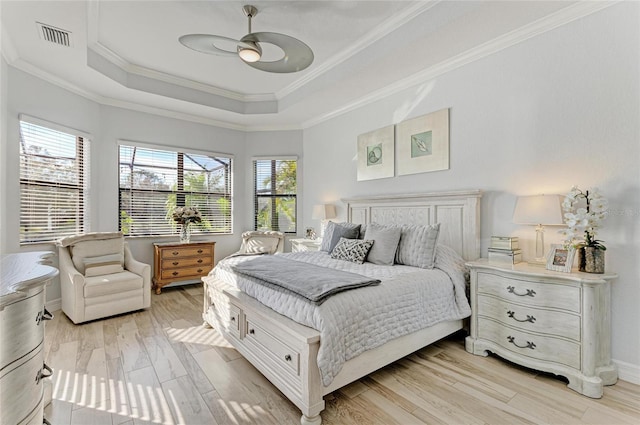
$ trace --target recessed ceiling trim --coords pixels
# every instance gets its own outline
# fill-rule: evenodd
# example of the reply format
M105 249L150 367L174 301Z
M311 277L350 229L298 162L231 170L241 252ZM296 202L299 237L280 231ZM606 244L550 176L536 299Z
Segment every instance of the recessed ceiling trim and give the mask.
M606 2L579 2L544 17L459 54L424 70L384 87L332 111L323 114L302 123L302 128L309 128L328 120L339 116L395 94L401 91L426 82L462 66L476 61L534 37L611 6L621 1L621 0Z

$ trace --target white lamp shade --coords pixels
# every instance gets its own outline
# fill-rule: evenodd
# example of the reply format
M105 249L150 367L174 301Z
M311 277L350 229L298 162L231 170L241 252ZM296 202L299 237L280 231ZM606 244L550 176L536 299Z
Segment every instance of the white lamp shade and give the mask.
M560 225L564 224L561 206L562 199L561 195L537 195L533 196L526 196L518 197L513 217L513 221L518 224L539 225Z
M336 210L334 205L330 204L322 204L313 206L312 219L326 220L331 219L336 217Z

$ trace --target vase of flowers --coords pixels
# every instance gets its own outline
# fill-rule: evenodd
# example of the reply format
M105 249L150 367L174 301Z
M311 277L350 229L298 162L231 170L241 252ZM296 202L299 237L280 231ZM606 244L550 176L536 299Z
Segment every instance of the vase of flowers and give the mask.
M202 220L201 214L196 206L189 206L185 207L175 207L172 213L172 217L175 222L180 225L180 243L190 243L191 231L190 225L193 223L200 223Z
M600 193L597 188L583 191L574 185L571 190L566 196L563 202L564 220L568 228L561 231L565 236L564 247L574 247L578 252L579 271L593 273L604 273L605 263L604 259L606 249L601 240L596 239L597 230L608 213L608 202Z

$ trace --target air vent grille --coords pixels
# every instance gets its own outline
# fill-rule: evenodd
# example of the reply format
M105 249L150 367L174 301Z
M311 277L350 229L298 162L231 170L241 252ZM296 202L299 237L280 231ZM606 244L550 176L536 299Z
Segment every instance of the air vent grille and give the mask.
M71 32L42 23L36 22L38 29L39 34L41 39L59 45L69 47L71 46Z

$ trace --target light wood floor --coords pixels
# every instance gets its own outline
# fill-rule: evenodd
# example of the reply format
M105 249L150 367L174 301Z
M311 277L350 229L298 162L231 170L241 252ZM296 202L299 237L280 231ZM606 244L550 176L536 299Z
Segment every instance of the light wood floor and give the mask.
M53 425L76 424L128 424L151 423L174 424L299 424L300 412L213 330L201 327L202 287L193 285L164 289L162 295L152 295L152 306L149 310L74 326L62 312L57 312L55 319L47 323L45 345L47 364L53 367L53 401L44 412ZM421 350L326 397L326 409L322 414L324 424L578 424L640 424L640 387L623 381L606 389L602 400L589 399L568 389L562 380L512 365L496 357L485 358L471 355L464 350L462 336L458 335Z

